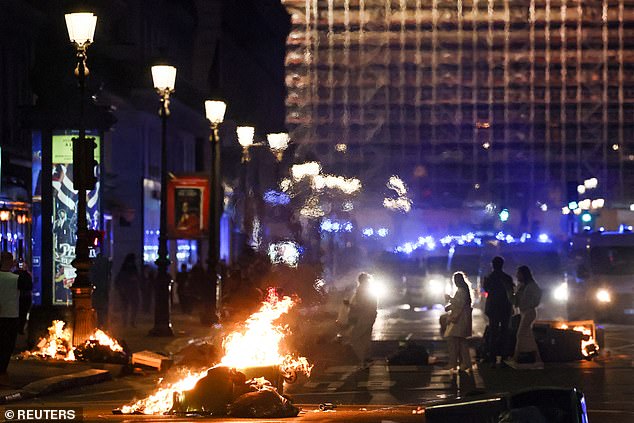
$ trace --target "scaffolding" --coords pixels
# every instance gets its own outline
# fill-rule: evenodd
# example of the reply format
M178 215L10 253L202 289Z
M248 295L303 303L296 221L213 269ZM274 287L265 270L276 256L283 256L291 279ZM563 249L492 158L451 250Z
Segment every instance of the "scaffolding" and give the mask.
M292 15L293 27L287 43L287 123L301 152L311 153L328 166L337 166L364 179L366 186L379 188L391 174L397 173L414 188L418 204L461 206L472 199L491 200L510 206L528 207L545 203L557 206L566 199L567 187L592 176L599 179L606 201L626 203L634 199L634 188L624 182L634 175L634 0L282 0Z

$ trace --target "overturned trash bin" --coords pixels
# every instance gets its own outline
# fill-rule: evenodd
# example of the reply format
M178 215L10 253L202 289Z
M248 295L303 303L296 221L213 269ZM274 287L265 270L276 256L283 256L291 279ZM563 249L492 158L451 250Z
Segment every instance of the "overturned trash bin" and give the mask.
M543 422L554 423L588 423L585 398L581 392L575 389L551 388L536 388L512 394L508 393L485 397L479 397L467 400L456 401L430 406L425 409L425 418L427 423L448 423L452 422L467 423L515 423L524 422L539 423Z

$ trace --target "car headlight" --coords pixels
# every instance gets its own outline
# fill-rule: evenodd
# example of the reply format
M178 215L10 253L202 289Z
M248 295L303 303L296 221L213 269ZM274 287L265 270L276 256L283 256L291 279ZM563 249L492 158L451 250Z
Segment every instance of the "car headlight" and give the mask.
M565 302L568 301L569 295L568 289L568 285L566 282L562 283L554 289L553 294L553 298L557 301L561 302Z
M611 302L611 296L609 291L605 289L599 289L596 293L596 298L599 302L603 303L607 303Z
M444 283L441 281L437 279L432 279L428 281L428 286L427 284L428 289L432 294L437 295L442 295L444 292Z

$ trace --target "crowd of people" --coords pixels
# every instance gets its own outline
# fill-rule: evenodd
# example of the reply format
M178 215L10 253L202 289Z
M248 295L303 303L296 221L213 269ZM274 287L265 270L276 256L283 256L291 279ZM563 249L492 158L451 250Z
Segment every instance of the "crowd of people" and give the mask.
M492 259L492 271L484 278L483 288L486 293L485 314L489 320L486 336L486 355L485 360L491 363L492 367L501 367L509 363L540 365L541 360L532 327L536 317L536 311L541 299L541 290L535 281L529 266L519 266L516 273L517 285L510 275L503 271L504 259L498 256ZM449 360L448 367L451 372L463 371L471 372L472 364L467 340L472 334L472 293L471 286L464 273L458 272L453 275L453 282L456 288L454 296L448 297L446 324L443 335L448 341Z
M535 281L528 266L519 266L516 273L517 285L512 277L503 271L504 258L497 256L492 259L492 270L484 279L483 288L486 293L485 315L488 319L488 327L486 337L487 360L494 368L514 363L531 363L538 366L542 363L532 329L536 316L536 311L541 299L541 290ZM446 313L440 317L441 335L447 340L448 354L448 369L452 374L462 370L468 374L473 370L468 340L472 335L472 315L474 294L470 283L463 272L457 272L452 275L454 296L447 295ZM344 300L343 324L345 329L341 335L344 340L351 345L362 365L366 366L370 360L368 354L371 343L373 326L377 315L377 298L370 288L371 276L362 272L358 277L357 286L350 300Z

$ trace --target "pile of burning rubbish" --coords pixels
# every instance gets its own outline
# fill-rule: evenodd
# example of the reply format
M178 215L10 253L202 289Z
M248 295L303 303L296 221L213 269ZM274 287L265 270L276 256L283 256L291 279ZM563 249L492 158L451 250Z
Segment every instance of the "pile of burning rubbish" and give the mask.
M41 338L36 346L34 350L22 352L18 357L20 359L54 359L68 361L83 361L100 362L120 364L127 364L129 360L129 355L121 345L115 340L99 329L95 330L84 344L74 347L72 345L72 332L63 321L55 320L48 329L48 336Z
M292 404L289 398L282 395L284 383L293 383L300 373L309 377L312 367L305 357L297 357L284 351L283 341L288 332L288 327L274 323L294 305L294 301L288 296L280 298L274 289L269 289L267 298L262 304L259 310L253 314L236 330L225 337L222 345L224 354L219 363L208 369L198 372L183 370L177 380L171 383L166 383L150 396L112 412L116 414L174 414L277 418L297 416L300 410Z

